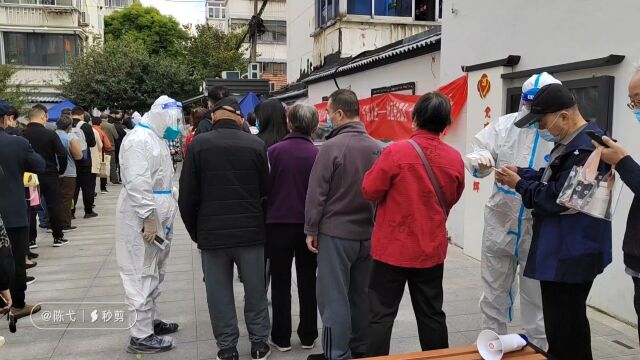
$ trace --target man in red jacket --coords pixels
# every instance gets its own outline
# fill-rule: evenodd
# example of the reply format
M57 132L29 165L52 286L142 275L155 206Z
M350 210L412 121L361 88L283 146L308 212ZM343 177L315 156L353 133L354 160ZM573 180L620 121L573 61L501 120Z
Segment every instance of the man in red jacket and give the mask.
M369 288L369 298L370 312L368 356L388 355L393 325L407 281L418 326L419 337L422 350L448 348L448 336L445 314L442 309L443 301L442 278L448 243L447 239L446 222L449 211L460 198L464 188L464 163L459 152L439 139L440 135L451 122L450 114L451 106L449 100L437 91L422 96L413 110L413 120L417 129L409 141L397 142L387 147L369 172L365 175L362 187L363 195L369 200L378 204L375 225L373 230L371 252L373 259ZM435 182L430 180L422 155L431 167ZM414 142L420 150L414 147L410 140Z

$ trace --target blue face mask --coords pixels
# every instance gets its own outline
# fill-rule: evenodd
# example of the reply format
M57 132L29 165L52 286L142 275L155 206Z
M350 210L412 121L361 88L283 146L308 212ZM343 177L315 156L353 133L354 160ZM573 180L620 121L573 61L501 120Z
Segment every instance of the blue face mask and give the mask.
M176 140L179 136L180 134L180 130L175 128L169 127L167 127L164 132L163 137L164 139L169 140Z
M633 112L638 122L640 122L640 109L634 109Z
M326 119L328 128L331 130L333 130L333 125L331 117L327 114Z
M541 138L546 141L556 143L560 141L560 138L557 136L553 135L546 129L538 129L538 132Z

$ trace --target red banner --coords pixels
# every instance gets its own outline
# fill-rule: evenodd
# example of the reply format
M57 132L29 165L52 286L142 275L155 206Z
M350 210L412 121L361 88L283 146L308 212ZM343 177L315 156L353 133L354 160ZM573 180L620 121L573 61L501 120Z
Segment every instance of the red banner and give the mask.
M360 119L365 125L368 132L372 137L385 141L396 141L406 139L412 134L412 119L411 115L414 107L420 96L414 95L407 95L388 93L360 100ZM450 98L452 105L452 119L456 119L460 113L467 99L467 76L465 75L439 88L439 91ZM326 124L327 106L327 102L323 102L315 105L319 112L320 118L320 122Z

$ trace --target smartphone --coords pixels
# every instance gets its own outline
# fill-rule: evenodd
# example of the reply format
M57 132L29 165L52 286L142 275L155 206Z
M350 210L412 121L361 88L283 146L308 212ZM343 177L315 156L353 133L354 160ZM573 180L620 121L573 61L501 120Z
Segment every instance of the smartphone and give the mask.
M504 176L508 175L501 170L495 167L493 167L494 171L495 171L501 174L502 175L506 175Z
M609 147L603 140L601 135L598 135L595 131L589 130L585 131L585 133L593 140L600 145L604 147ZM618 141L612 138L611 139L612 141L616 142Z
M166 248L166 240L156 234L154 240L154 244L163 250ZM144 233L144 227L141 231L141 233Z

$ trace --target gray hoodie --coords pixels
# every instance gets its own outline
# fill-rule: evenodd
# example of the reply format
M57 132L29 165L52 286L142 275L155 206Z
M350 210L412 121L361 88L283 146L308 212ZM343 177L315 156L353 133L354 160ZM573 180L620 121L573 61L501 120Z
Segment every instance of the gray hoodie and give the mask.
M305 206L305 233L309 235L316 235L320 233L334 237L352 240L370 240L373 226L374 206L363 197L361 190L362 181L365 173L370 169L380 154L382 148L382 144L369 136L361 122L355 121L343 125L335 129L327 136L327 140L322 146L313 167L310 177Z

